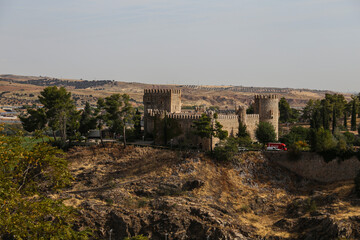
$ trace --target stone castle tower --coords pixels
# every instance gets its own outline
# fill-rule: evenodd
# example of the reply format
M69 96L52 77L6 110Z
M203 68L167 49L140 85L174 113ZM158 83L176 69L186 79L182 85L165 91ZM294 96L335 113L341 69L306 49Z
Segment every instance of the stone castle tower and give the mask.
M275 128L276 138L278 138L279 115L279 106L278 108L279 100L277 96L278 95L256 95L254 99L255 101L253 107L254 105L254 112L255 114L259 114L259 121L262 122L267 122L271 123L274 127Z
M144 92L143 100L144 106L144 110L145 114L147 113L149 109L154 109L159 110L166 111L170 113L180 113L181 111L181 90L167 89L145 89Z

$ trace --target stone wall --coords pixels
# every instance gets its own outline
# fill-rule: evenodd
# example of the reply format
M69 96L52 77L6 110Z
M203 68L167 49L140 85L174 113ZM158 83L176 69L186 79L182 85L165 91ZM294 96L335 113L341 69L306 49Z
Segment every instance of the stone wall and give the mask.
M228 131L229 136L236 136L236 135L238 132L239 125L238 120L238 115L218 115L218 117L217 121L223 126L223 130L224 130Z
M278 138L278 128L279 110L278 106L279 102L277 95L256 95L255 97L254 110L255 114L259 114L259 120L262 122L267 122L271 123L274 127L275 128L276 138Z
M255 132L257 127L259 123L259 114L246 114L245 117L246 128L252 140L255 141L256 139Z
M181 90L165 89L145 89L144 92L143 100L144 106L144 111L146 112L150 109L165 110L172 113L175 112L180 113L181 111Z
M192 145L202 143L203 146L208 143L203 143L203 139L199 140L194 136L192 126L193 121L201 117L201 113L196 113L194 114L181 112L181 90L167 89L145 89L143 98L144 102L144 127L146 136L153 135L153 136L158 135L169 136L166 134L162 133L164 127L158 126L157 118L162 119L166 116L167 118L176 120L183 133L179 136L173 139L173 144L180 144L183 142L188 142ZM224 130L228 131L230 136L234 136L238 133L239 121L242 121L246 126L249 134L252 140L256 141L255 132L259 121L267 121L273 124L277 134L278 126L278 99L276 95L256 95L255 100L254 109L256 114L246 114L245 108L241 107L236 110L236 114L218 114L218 119ZM219 141L216 137L212 142L213 145ZM213 113L208 112L209 116L213 118ZM165 137L163 141L170 140ZM159 131L159 133L155 133L155 131Z
M295 160L290 157L289 153L285 152L265 152L265 155L269 160L274 162L303 177L321 182L327 183L332 182L346 180L351 180L355 178L357 173L360 169L360 161L355 157L343 161L336 159L328 163L324 161L323 157L315 153L306 152L302 152L298 159Z

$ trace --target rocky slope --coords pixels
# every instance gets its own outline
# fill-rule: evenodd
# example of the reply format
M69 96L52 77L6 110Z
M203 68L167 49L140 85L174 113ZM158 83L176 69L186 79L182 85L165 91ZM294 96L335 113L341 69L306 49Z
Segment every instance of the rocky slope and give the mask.
M105 147L75 148L69 151L68 158L71 163L71 170L75 178L73 185L68 189L51 197L64 199L64 203L78 208L80 213L78 228L89 227L94 229L94 239L121 239L128 236L143 234L153 239L342 239L360 239L360 202L352 192L353 185L350 181L328 185L323 185L303 179L275 165L264 158L260 152L247 152L240 154L230 163L217 163L202 153L137 147L129 147L125 150L119 145Z

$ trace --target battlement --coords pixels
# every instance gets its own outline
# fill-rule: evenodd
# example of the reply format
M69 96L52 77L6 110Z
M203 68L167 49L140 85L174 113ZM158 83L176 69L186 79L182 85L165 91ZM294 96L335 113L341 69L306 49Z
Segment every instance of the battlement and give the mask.
M173 89L144 89L144 94L149 93L147 94L151 93L149 94L164 93L168 93L166 94L172 93L177 94L181 94L181 90Z
M218 115L218 119L220 120L221 119L238 119L238 115L230 114L232 115Z
M246 118L248 118L251 119L249 118L254 119L259 119L259 114L246 114Z
M172 119L199 119L201 118L201 114L196 114L178 113L170 113L164 110L150 109L147 112L149 117L162 116L160 115L165 116Z
M274 94L269 94L271 95L255 95L254 98L257 99L278 99L278 96Z
M168 113L167 116L168 118L177 119L200 119L201 117L201 115L199 114L182 114L172 113Z
M148 109L147 111L147 115L152 116L152 117L158 115L162 115L167 114L167 111L163 110L153 109Z

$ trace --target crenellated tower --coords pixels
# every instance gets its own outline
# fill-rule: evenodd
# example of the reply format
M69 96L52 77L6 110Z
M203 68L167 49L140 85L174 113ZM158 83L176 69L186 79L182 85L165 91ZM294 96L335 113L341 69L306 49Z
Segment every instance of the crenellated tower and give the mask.
M164 110L170 113L180 113L181 111L181 90L171 89L145 89L144 92L143 100L144 106L144 110L145 114L147 113L149 109Z
M279 100L277 95L256 95L254 101L255 99L254 106L254 112L255 114L259 114L259 118L260 122L267 122L271 123L274 126L275 130L276 136L278 139L279 118L279 107L278 109Z

